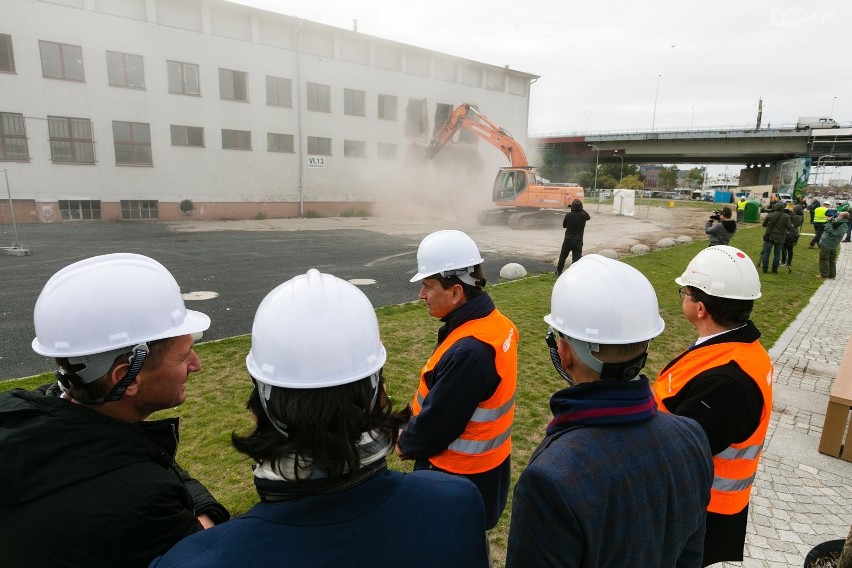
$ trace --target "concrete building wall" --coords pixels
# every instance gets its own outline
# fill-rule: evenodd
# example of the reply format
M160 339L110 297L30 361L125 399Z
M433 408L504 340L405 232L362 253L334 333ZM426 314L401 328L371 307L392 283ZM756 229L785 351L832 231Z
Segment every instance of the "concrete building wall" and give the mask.
M528 119L530 75L345 30L215 0L3 0L0 34L10 35L14 56L14 72L0 72L0 113L23 114L26 130L27 160L0 160L0 169L8 170L17 221L47 222L64 218L59 205L66 200L99 201L101 219L122 218L121 200L157 202L158 219L182 218L179 203L190 199L195 219L293 216L312 205L331 213L350 207L369 210L381 196L380 185L405 183L404 175L391 179L431 138L437 104L473 103L491 118L525 141ZM60 163L52 159L48 116L90 119L94 144L94 164ZM152 165L117 165L113 121L148 124ZM44 77L39 40L82 47L84 81ZM142 56L144 89L109 85L107 52ZM200 94L170 94L168 61L198 66ZM247 74L247 101L223 100L220 94L220 68ZM291 107L267 105L266 76L291 79ZM203 147L172 146L171 125L203 128ZM307 110L307 83L330 86L330 111ZM222 129L251 131L251 150L222 149ZM364 91L365 116L344 115L344 89ZM409 101L424 101L421 132L413 136L406 120ZM293 135L293 152L268 152L267 133ZM397 97L396 121L377 117L379 94ZM331 138L331 152L317 160L308 155L308 137ZM479 152L489 169L504 165L504 156L483 143ZM363 144L365 157L343 156L345 140ZM395 158L379 158L379 144L396 145Z

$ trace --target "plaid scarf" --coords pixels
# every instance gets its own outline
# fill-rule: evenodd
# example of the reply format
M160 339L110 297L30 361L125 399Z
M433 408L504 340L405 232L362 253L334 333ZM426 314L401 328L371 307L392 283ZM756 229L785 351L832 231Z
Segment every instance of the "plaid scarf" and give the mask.
M632 381L597 381L579 384L556 392L549 402L555 418L548 424L546 432L550 435L573 426L590 426L632 424L649 420L657 414L657 407L647 377L640 375Z

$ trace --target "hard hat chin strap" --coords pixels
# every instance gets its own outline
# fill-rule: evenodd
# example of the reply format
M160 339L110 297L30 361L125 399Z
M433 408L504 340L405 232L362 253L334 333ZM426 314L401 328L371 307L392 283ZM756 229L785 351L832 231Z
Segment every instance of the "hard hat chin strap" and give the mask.
M57 371L56 375L61 392L73 397L76 401L86 404L100 404L106 402L112 402L121 399L140 371L150 351L146 342L134 346L128 359L130 366L126 374L117 382L106 396L95 399L85 399L71 394L70 389L82 387L99 379L108 372L112 365L104 371L92 371L102 367L102 363L108 359L111 363L119 355L121 350L91 356L75 358L69 358L69 362L73 365L81 364L85 366L81 370L68 373ZM93 373L101 372L99 376L92 378Z
M466 284L473 286L478 286L478 281L473 276L473 267L466 267L466 268L446 270L439 273L440 275L446 278L452 277L454 276Z
M644 352L640 355L626 362L610 363L605 363L596 358L593 354L599 352L600 348L600 344L581 341L570 337L566 337L575 352L583 363L599 374L602 380L632 380L640 373L646 362L647 358L647 352Z

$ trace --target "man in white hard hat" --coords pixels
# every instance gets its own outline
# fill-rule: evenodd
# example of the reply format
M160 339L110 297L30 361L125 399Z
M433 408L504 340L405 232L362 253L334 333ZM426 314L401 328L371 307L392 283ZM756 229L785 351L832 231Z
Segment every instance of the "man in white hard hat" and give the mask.
M19 389L0 395L0 487L0 565L85 567L100 566L142 567L184 537L230 518L228 513L197 480L192 479L175 461L178 438L178 419L145 421L151 413L183 404L188 375L202 368L192 343L211 324L207 315L186 309L176 280L161 264L143 255L111 254L86 259L61 269L47 282L36 303L34 313L36 336L31 346L39 354L56 358L58 383L32 391Z
M760 332L749 318L755 301L761 296L760 281L755 266L743 251L729 246L716 246L703 250L693 258L682 275L674 280L680 287L683 313L699 334L696 342L661 370L654 386L655 398L661 410L692 418L702 426L709 441L714 463L714 479L708 511L703 565L742 560L750 494L771 415L773 366L768 354L759 342Z
M245 362L254 384L248 403L255 425L247 435L231 435L235 448L255 460L254 483L262 502L237 519L185 539L152 565L159 568L291 566L374 568L405 566L424 567L445 566L485 567L487 562L483 506L475 486L467 480L436 472L421 471L405 474L386 470L386 456L393 448L404 415L394 412L383 386L382 371L386 358L374 310L364 293L348 282L313 269L276 287L262 301L253 320L251 349Z
M555 418L547 426L546 435L520 477L514 491L506 567L575 566L603 568L614 566L669 567L699 567L712 468L707 441L699 425L690 420L657 412L647 377L641 374L650 341L665 329L652 285L639 271L629 265L596 254L584 256L559 277L552 291L551 312L543 319L551 326L546 338L556 370L571 386L553 394L549 404Z
M477 246L469 236L460 231L443 230L427 235L420 244L417 255L418 271L410 281L422 283L419 298L423 300L430 315L444 323L438 331L437 346L421 371L420 383L412 402L413 417L404 428L398 444L401 458L415 460L414 470L431 469L465 476L479 487L485 505L487 529L495 527L506 504L510 479L511 433L517 375L517 352L518 332L513 323L496 309L490 297L483 289L485 281L481 266L483 261Z

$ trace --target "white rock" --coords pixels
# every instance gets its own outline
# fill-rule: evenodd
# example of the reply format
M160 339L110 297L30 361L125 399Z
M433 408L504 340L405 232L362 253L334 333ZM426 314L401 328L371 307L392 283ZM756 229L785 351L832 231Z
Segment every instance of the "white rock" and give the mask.
M500 273L500 277L504 279L510 280L514 280L522 278L526 276L527 272L524 267L520 264L516 263L509 263L501 268Z
M600 255L608 258L617 260L619 257L618 253L615 250L611 249L604 249L598 252Z
M677 237L676 241L679 243L684 244L688 244L693 242L693 239L689 236L683 235L678 237Z
M651 248L646 245L642 244L635 244L630 249L631 254L645 254L649 252Z
M656 246L660 248L669 248L675 246L676 244L675 240L670 238L663 238L657 242Z

